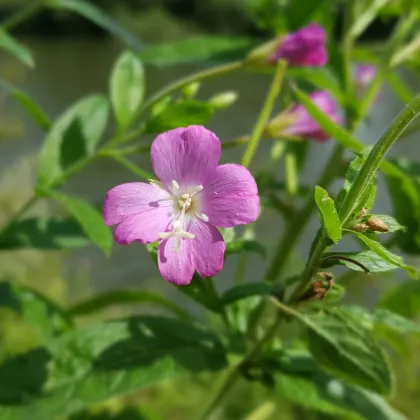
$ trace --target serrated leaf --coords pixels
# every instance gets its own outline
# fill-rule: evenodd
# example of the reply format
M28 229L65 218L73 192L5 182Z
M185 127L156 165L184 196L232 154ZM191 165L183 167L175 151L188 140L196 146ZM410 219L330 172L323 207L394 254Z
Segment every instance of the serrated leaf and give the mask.
M208 371L217 371L226 367L226 358L225 351L219 339L214 333L175 319L161 317L143 316L95 325L79 329L52 340L44 348L39 348L9 361L0 367L0 404L15 405L10 410L19 419L27 418L29 412L32 420L40 420L61 418L95 403L149 386L188 371L196 374Z
M267 283L252 283L244 285L236 286L226 291L221 297L223 305L229 305L238 301L244 299L254 296L267 296L273 293L274 289L273 286Z
M88 203L78 198L74 197L58 192L51 192L52 197L65 207L66 210L75 218L92 242L102 249L107 256L110 252L112 247L113 240L111 232L108 227L104 224L102 216L98 210Z
M392 387L392 376L387 363L379 345L372 336L370 331L338 308L324 309L324 311L315 315L303 314L281 304L277 303L280 309L293 317L307 327L308 333L308 343L310 351L320 364L332 373L352 383L382 394L390 394Z
M153 64L159 66L164 66L196 62L226 62L238 59L243 59L252 47L258 43L254 40L246 38L214 36L202 36L200 37L190 37L185 40L148 47L142 52L140 56L143 62Z
M73 12L76 13L93 22L107 31L136 51L140 51L143 47L137 38L130 33L116 21L90 2L79 0L55 0L51 3L52 7Z
M344 147L356 152L363 152L364 146L355 138L342 127L331 120L327 115L322 112L316 104L312 101L310 97L296 87L293 87L294 94L298 100L311 116L321 127L326 132L340 144Z
M73 165L80 160L93 154L98 143L105 129L108 120L109 106L107 99L101 95L93 95L79 101L62 114L56 121L45 139L39 158L38 175L38 187L47 188L51 186L60 179L66 169Z
M0 28L0 49L5 50L14 56L20 61L24 64L30 67L34 67L34 60L29 50L23 46L14 38L5 31Z
M31 218L13 223L7 230L0 235L0 249L13 249L30 248L54 250L55 249L72 249L87 246L90 242L87 236L83 231L78 223L72 219L52 218Z
M319 210L319 217L322 224L328 236L334 243L338 242L341 238L342 234L341 227L341 223L338 216L335 206L334 201L329 197L328 192L321 187L316 185L314 197L316 204Z
M376 252L368 250L369 251L355 252L332 252L323 254L324 260L327 259L326 263L323 264L323 268L328 268L337 265L342 265L347 267L355 271L364 271L362 267L355 264L350 261L342 259L334 259L333 255L342 256L346 258L350 258L360 263L369 270L370 273L386 272L394 270L398 268L395 264L390 263L379 256Z
M313 358L308 354L302 351L290 351L280 353L272 358L275 368L275 391L290 401L303 407L347 419L356 420L374 419L379 420L407 420L404 416L391 407L384 398L379 395L345 382L323 371Z
M405 270L413 278L418 278L418 273L415 268L404 263L402 257L394 254L384 247L383 245L361 233L349 230L345 230L358 237L370 250L374 252L383 259L389 263L394 265Z
M191 321L192 319L188 312L186 311L178 305L157 293L145 290L125 289L118 289L103 293L76 304L71 307L69 311L73 316L78 315L86 315L103 310L115 305L121 306L122 305L145 304L161 307L168 310L181 319Z
M63 309L39 293L25 286L10 282L0 282L0 307L5 307L12 310L20 315L25 322L31 326L36 335L39 344L55 336L70 330L72 327L72 322L70 318Z
M210 104L194 100L185 100L181 102L171 104L164 108L163 111L156 115L151 117L144 128L143 134L158 133L179 127L184 127L190 125L205 125L210 119L214 113L214 109Z
M219 313L223 312L223 305L221 300L214 286L212 278L204 278L195 273L190 284L185 286L176 286L177 290L182 293L188 296L206 308L214 312Z
M226 244L225 257L234 254L245 252L249 252L256 253L265 258L266 254L265 247L259 242L254 240L236 239L238 240L233 240Z
M112 103L120 131L124 131L131 124L143 100L145 86L143 65L138 57L133 53L129 51L125 51L118 59L113 69L110 84L110 94Z
M49 117L33 99L22 90L4 80L0 80L0 89L5 91L26 110L30 117L44 130L50 129L52 123Z

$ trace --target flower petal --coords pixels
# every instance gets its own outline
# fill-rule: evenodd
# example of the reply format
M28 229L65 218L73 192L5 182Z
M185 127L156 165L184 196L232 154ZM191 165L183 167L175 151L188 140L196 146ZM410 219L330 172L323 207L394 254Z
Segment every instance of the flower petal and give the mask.
M192 252L192 258L194 266L197 271L201 276L208 277L215 275L222 269L224 260L225 244L222 236L218 230L213 226L198 219L193 219L188 230L195 235L195 238L190 241L190 245Z
M122 221L117 227L114 232L114 238L120 245L127 245L134 241L137 241L144 244L152 243L159 239L158 234L160 232L165 232L169 224L172 223L173 217L173 212L171 207L161 207L138 214L129 216Z
M169 238L160 242L158 249L158 267L161 274L164 279L179 285L187 285L191 282L194 272L194 266L192 261L191 242L193 240L187 239L181 239L179 252L174 252L175 242L176 238Z
M255 221L258 216L260 202L256 183L252 175L245 167L234 164L226 164L218 167L213 177L205 186L202 192L202 211L208 216L210 224L219 227L230 227L242 224L247 224Z
M106 225L111 226L122 222L125 218L161 207L167 207L171 202L170 194L165 190L156 185L152 185L145 183L136 182L123 184L117 186L108 191L104 202L103 211L103 217Z
M159 179L170 188L173 179L182 187L202 185L213 175L219 161L221 152L221 144L216 135L202 126L190 126L186 128L179 128L165 132L157 137L152 144L151 149L151 157L154 170Z

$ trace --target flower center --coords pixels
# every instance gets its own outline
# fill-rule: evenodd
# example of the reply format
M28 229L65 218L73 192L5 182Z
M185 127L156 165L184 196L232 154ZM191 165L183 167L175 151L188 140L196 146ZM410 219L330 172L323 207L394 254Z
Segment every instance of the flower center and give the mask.
M188 213L189 216L196 216L206 222L209 220L207 215L199 212L199 206L198 197L194 198L199 192L203 190L203 186L201 185L196 186L186 189L181 190L180 186L176 180L172 180L172 189L169 190L173 197L174 203L177 208L175 219L172 226L172 231L168 232L158 232L158 238L165 239L175 238L174 245L174 253L179 252L181 243L181 239L194 239L195 235L183 229L185 222L185 217ZM161 182L150 180L148 182L158 185L162 188L165 188Z

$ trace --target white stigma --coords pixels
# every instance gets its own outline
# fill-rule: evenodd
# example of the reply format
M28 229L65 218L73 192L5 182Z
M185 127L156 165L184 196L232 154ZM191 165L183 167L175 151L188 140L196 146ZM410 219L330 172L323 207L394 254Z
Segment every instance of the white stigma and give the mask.
M210 221L209 220L209 218L206 214L202 213L201 214L197 214L198 217L202 220L206 222Z
M173 230L170 232L159 232L157 236L163 239L175 238L174 251L175 253L179 252L180 248L181 240L182 238L189 239L194 239L195 235L182 229L182 225L180 221L176 220L173 224Z

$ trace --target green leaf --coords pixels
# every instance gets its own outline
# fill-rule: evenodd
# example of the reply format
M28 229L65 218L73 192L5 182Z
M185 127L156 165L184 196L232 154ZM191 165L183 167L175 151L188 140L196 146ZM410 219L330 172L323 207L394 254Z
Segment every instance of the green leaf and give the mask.
M157 133L180 127L184 127L190 125L205 125L210 119L214 112L213 107L207 103L202 102L195 100L187 100L180 102L171 104L164 108L162 112L150 118L143 131L144 134Z
M329 68L325 67L315 68L293 67L287 70L290 77L291 76L306 82L321 90L325 90L329 92L341 103L344 101L339 82L336 77Z
M125 51L118 59L113 69L110 84L110 90L111 100L120 130L123 131L130 126L143 100L145 86L144 79L144 70L141 62L136 55L129 51Z
M364 271L363 268L349 261L340 259L331 258L335 255L341 256L352 259L360 263L365 267L372 273L384 272L388 272L399 268L395 265L385 260L373 251L367 250L368 251L356 252L336 252L324 253L323 255L324 261L327 257L328 259L324 265L323 263L323 268L329 268L336 265L342 265L347 267L355 271Z
M315 194L314 196L316 204L319 210L319 217L322 224L329 238L335 243L341 239L342 235L341 229L341 225L335 206L334 201L329 197L328 192L321 187L316 185L315 190Z
M296 87L292 88L298 100L311 116L322 128L326 132L340 144L344 147L356 152L363 152L364 146L348 132L339 125L334 122L320 110L318 106L304 93Z
M256 253L265 258L266 252L264 246L260 242L253 240L237 239L229 242L226 246L225 257L234 254L245 252L249 252Z
M51 128L51 121L49 117L33 99L23 91L8 82L4 80L0 80L0 89L5 91L26 110L29 115L43 130L47 130Z
M112 247L113 240L111 232L108 227L104 224L101 213L98 210L88 203L78 198L74 197L58 192L51 192L51 196L66 208L67 211L75 218L92 242L102 249L106 255L109 255Z
M252 283L244 285L236 286L226 291L221 297L223 305L229 305L238 301L244 299L254 296L266 296L272 294L274 290L273 286L267 283Z
M103 293L73 306L68 310L73 316L78 315L86 315L109 308L111 306L118 305L149 304L155 306L159 306L170 311L176 316L186 321L191 321L192 319L188 312L173 302L152 291L123 289L118 289Z
M393 409L384 398L377 394L347 383L323 371L313 358L307 353L300 351L287 351L271 357L275 367L275 391L288 400L303 407L342 418L356 420L374 419L379 420L407 420L404 416Z
M55 0L51 3L52 7L70 11L78 14L95 23L122 41L128 46L137 51L141 50L143 47L137 38L127 31L126 29L113 19L95 6L90 2L79 0Z
M390 0L374 0L365 3L366 6L363 12L355 20L353 25L350 30L351 36L355 38L359 37L375 19L380 11Z
M393 312L406 317L416 317L420 312L420 282L415 282L411 280L408 280L386 291L381 297L379 301L379 307L387 309Z
M343 189L340 192L337 202L337 206L340 210L340 208L356 177L358 173L361 169L365 161L365 157L360 156L356 156L351 162L346 173L344 185ZM373 205L376 197L376 186L375 179L374 178L370 184L367 187L364 192L360 197L354 212L352 217L354 217L364 208L370 209Z
M388 232L391 233L399 231L406 231L406 228L399 223L394 217L387 215L375 215L369 214L371 215L367 215L362 219L368 219L371 217L375 217L373 218L378 219L387 225L388 229ZM374 232L377 233L383 233L381 232Z
M80 248L88 245L90 241L77 222L71 219L51 218L31 218L13 223L7 230L0 235L0 249L9 249L34 248L47 250Z
M212 278L204 278L198 275L199 274L194 274L193 278L190 284L186 286L176 286L177 290L182 293L188 296L206 308L214 312L219 313L223 312L223 305L221 299L220 299L214 286Z
M12 310L20 315L24 321L30 325L36 334L38 344L43 342L57 335L64 333L72 328L72 323L70 318L63 309L58 306L39 293L22 285L10 282L0 282L0 307L5 307Z
M243 59L252 47L258 44L254 39L233 37L211 36L202 36L200 37L190 37L185 40L153 46L146 48L140 55L143 62L160 66L164 66L197 62L226 62L238 59Z
M58 182L63 175L65 170L87 156L92 156L99 141L105 129L108 119L109 107L107 99L101 95L93 95L79 101L62 114L54 124L47 136L40 154L38 172L38 187L47 188Z
M27 419L30 412L31 420L40 420L62 418L83 408L106 399L138 390L187 372L197 375L202 372L219 371L227 366L225 351L219 339L213 332L201 329L191 324L174 319L162 317L144 316L95 325L73 331L49 342L45 347L36 349L9 361L0 367L0 404L6 404L11 408L5 408L1 414L5 417L14 415L16 419Z
M413 278L418 278L418 273L415 268L404 263L402 257L399 256L392 253L388 250L382 245L378 242L372 239L361 233L349 230L346 230L359 238L370 250L374 252L380 257L389 263L407 271L408 274Z
M279 308L306 326L308 333L308 342L311 353L319 363L333 374L357 385L382 394L390 394L392 387L392 375L380 347L371 335L370 331L361 324L356 323L354 319L338 308L324 309L324 311L315 315L308 315L300 313L282 304L277 303Z
M14 56L20 61L24 64L30 67L34 67L34 60L29 50L24 47L14 38L2 29L0 27L0 49L5 50Z
M393 71L387 73L387 80L389 84L399 98L404 104L409 103L413 98L414 100L414 95L410 87L409 88L397 73Z

